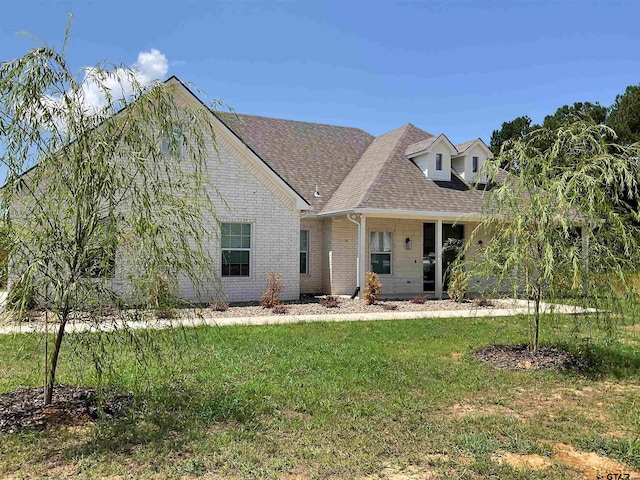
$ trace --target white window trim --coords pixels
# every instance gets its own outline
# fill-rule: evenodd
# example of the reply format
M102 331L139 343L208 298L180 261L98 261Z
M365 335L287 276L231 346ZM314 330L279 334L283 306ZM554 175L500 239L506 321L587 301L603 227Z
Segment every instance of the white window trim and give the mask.
M438 171L442 171L443 169L443 154L441 153L436 153L435 162L435 170ZM438 167L438 159L440 162L439 169Z
M254 278L254 262L255 228L255 223L249 220L226 219L219 221L220 229L220 241L219 245L220 249L219 260L220 260L219 277L223 282L245 282ZM222 224L246 224L250 225L250 236L251 241L249 249L243 248L222 248ZM232 251L249 251L249 276L223 276L222 271L223 264L222 259L223 253L225 250Z
M300 272L301 277L302 276L310 276L310 230L308 229L301 229L300 232L307 232L307 247L306 251L301 249L299 253L306 252L306 272L304 273Z
M385 277L392 277L394 274L394 264L393 260L394 256L393 254L394 246L394 232L392 231L371 230L369 233L369 271L373 272L372 263L372 254L378 254L389 255L390 267L390 271L388 274L384 273L378 273L377 275ZM376 252L372 251L371 243L370 239L371 237L371 233L389 233L391 236L391 248L389 252Z
M479 157L477 156L473 156L472 159L472 171L473 173L477 173L479 168Z

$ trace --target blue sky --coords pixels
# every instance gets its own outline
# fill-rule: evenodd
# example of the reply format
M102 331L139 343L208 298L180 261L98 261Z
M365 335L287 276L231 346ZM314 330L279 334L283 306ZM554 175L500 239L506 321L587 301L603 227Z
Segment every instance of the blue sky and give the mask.
M176 2L26 0L2 2L0 21L0 60L22 56L35 43L14 33L21 29L52 44L61 44L68 12L74 13L69 59L76 69L104 60L134 64L140 52L157 49L167 58L169 74L194 83L214 99L222 99L238 112L358 127L377 136L409 122L435 134L444 132L455 144L478 136L488 142L492 131L504 121L526 114L536 123L562 105L579 101L597 101L608 107L627 85L640 83L640 2L632 1L374 1L188 1Z

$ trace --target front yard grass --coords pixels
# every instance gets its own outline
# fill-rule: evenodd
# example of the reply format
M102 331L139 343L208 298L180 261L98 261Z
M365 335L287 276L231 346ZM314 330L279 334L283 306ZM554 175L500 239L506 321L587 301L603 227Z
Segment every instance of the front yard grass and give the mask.
M581 371L504 371L475 361L472 351L494 343L526 343L526 317L495 319L431 319L396 321L303 324L251 327L216 327L150 332L162 361L154 354L142 365L126 343L116 342L106 348L116 355L107 376L112 386L136 393L136 406L127 416L78 427L57 427L44 431L0 435L0 475L12 478L34 477L115 478L369 478L595 478L597 468L611 469L610 464L586 468L579 452L593 452L605 460L621 462L625 471L640 471L640 350L636 342L640 333L636 328L620 329L616 339L605 335L606 326L590 325L588 344L570 317L543 318L542 342L582 354L587 363ZM35 335L0 336L0 393L41 384L43 338ZM60 383L97 384L84 345L96 337L86 335L63 350Z

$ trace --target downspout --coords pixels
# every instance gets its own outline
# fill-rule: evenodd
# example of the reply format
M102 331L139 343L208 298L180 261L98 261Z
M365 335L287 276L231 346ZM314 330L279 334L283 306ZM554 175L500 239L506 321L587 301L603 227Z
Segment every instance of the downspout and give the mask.
M353 300L359 293L361 288L360 281L360 247L362 235L363 235L361 222L354 219L355 218L361 219L360 215L352 214L348 214L347 217L348 220L357 225L357 233L356 256L356 286L354 292L351 297Z

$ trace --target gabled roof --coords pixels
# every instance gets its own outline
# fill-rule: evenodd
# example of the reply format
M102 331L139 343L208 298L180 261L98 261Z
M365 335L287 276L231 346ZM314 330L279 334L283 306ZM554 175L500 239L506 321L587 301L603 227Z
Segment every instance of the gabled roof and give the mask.
M216 116L226 125L254 152L310 203L317 214L326 215L357 209L374 209L443 212L458 214L482 214L484 186L470 186L453 173L450 181L435 181L428 179L412 160L406 157L407 152L422 152L437 140L443 138L455 149L444 133L437 136L409 124L375 138L360 129L248 115L215 112ZM322 197L313 196L317 184Z
M380 185L380 179L389 167L391 160L398 156L415 166L411 161L404 158L404 152L408 143L413 143L433 137L431 134L410 124L404 126L378 137L372 142L331 199L325 206L323 212L339 211L364 206L372 195ZM421 171L417 171L420 175L424 176Z
M216 116L226 125L252 150L266 163L280 175L311 205L315 211L319 212L331 197L372 141L374 137L360 129L242 114L214 112ZM314 196L316 185L322 197Z
M407 146L407 147L404 153L407 158L411 158L423 153L427 151L434 145L441 140L443 140L449 145L452 150L457 151L455 146L453 144L443 132L437 136L433 136L427 139Z
M473 146L477 144L484 148L490 155L491 153L489 147L485 144L483 140L479 138L476 138L460 144L456 145L455 146L458 152L458 155L462 155Z
M419 142L409 145L405 151L405 156L410 157L420 152L426 150L439 138L435 136L431 136L431 137Z

